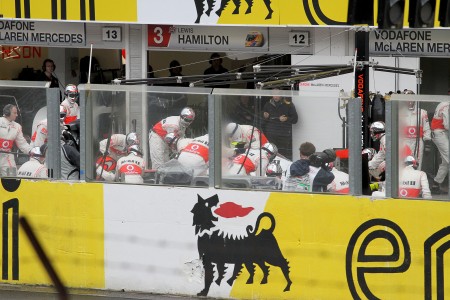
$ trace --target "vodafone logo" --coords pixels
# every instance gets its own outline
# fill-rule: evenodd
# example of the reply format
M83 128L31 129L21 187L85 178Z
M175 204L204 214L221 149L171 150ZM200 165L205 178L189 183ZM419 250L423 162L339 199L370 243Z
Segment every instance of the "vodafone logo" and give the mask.
M127 165L126 168L128 171L134 171L134 166L132 165Z
M193 146L192 144L190 148L193 150L198 150L199 149L199 145L193 144Z
M400 189L399 193L400 195L400 196L404 197L408 196L408 193L406 189Z
M10 147L10 142L8 141L3 141L2 146L2 148L6 148L9 149Z
M415 127L411 127L408 129L408 133L411 135L417 134L416 133L416 128Z

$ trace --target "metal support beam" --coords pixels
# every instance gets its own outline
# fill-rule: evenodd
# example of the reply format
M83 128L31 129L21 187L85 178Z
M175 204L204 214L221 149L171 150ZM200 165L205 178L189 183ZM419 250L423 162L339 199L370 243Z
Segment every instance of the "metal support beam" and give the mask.
M370 111L369 88L369 67L366 63L361 66L356 68L355 73L355 97L361 98L361 108L362 112L361 127L361 133L362 147L364 148L369 147L369 125ZM357 31L355 34L355 47L357 52L356 61L361 62L369 61L369 31Z
M350 194L355 195L362 195L362 176L361 178L362 170L361 143L361 140L358 138L349 138L349 162ZM349 136L353 137L357 137L361 135L360 127L361 119L361 111L360 107L361 99L359 98L353 98L349 100L348 107L349 116L348 117L348 122L349 126L348 128Z

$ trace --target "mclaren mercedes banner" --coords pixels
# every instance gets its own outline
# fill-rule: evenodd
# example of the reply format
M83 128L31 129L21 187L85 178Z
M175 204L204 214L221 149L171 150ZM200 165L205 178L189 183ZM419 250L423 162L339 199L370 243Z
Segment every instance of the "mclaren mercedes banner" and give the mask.
M25 20L0 20L0 44L5 44L48 45L85 45L86 41L84 24L80 23L62 23L57 26L50 22L44 22Z

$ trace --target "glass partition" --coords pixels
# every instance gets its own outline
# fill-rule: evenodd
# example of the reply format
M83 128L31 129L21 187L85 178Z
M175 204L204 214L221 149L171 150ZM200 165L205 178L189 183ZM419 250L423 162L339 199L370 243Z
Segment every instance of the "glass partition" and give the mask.
M89 181L164 185L203 186L229 189L269 190L291 192L313 192L348 194L351 182L355 186L363 172L357 168L361 163L348 155L348 148L358 155L358 142L351 136L359 135L358 101L348 102L333 93L272 90L268 91L251 90L101 85L79 86L81 113L79 121L61 126L59 90L46 88L42 83L11 81L0 81L0 105L3 115L0 128L0 158L1 176L36 177L34 173L20 169L30 161L35 162L34 167L45 167L44 178L68 180L65 164L70 157L62 145L69 145L80 149L79 168L73 165L68 166L81 172L82 179ZM385 150L381 161L374 153L367 153L368 163L363 159L363 170L369 171L374 187L389 197L412 199L429 199L448 200L449 143L448 122L450 96L410 95L394 94L386 104L386 123L371 124L371 134L380 144L377 150ZM42 146L44 142L48 146L31 152L32 146ZM38 133L45 133L37 142Z
M399 128L392 127L392 144L395 151L392 161L395 176L392 180L399 185L392 192L394 197L412 199L449 199L448 187L449 151L448 117L450 97L446 96L414 95L392 95L392 106L393 124Z
M142 184L153 184L191 186L208 186L209 144L208 127L208 97L211 89L191 88L173 88L138 86L91 85L89 89L81 85L82 95L86 100L86 180Z
M239 188L261 190L274 190L294 192L312 192L349 193L348 153L343 144L345 137L345 124L340 111L338 95L301 94L297 92L276 90L266 91L221 89L214 90L197 88L173 88L138 86L91 85L89 89L80 85L81 94L86 103L86 180L146 184L194 186L214 186L220 188ZM136 133L136 138L130 138L131 133ZM324 124L335 124L324 128ZM300 158L300 147L304 153Z
M220 106L220 117L216 123L220 131L221 154L220 159L220 187L262 190L276 190L292 192L324 192L349 194L348 152L343 143L345 139L345 121L341 119L338 95L303 93L296 91L273 90L265 91L220 90L216 89L213 94L216 100L215 104ZM345 117L345 104L343 113Z
M55 126L59 126L59 119L56 115L59 105L59 90L46 88L45 83L39 82L5 81L0 81L0 106L2 110L0 129L0 172L2 177L11 177L54 178L59 178L59 138L60 134L53 129L51 124L56 122Z

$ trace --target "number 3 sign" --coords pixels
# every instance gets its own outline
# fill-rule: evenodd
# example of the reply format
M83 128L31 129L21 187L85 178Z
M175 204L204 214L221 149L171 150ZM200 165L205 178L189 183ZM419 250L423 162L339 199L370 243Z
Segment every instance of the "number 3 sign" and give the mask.
M148 47L168 47L170 38L171 36L171 31L170 31L173 26L169 25L148 25Z

